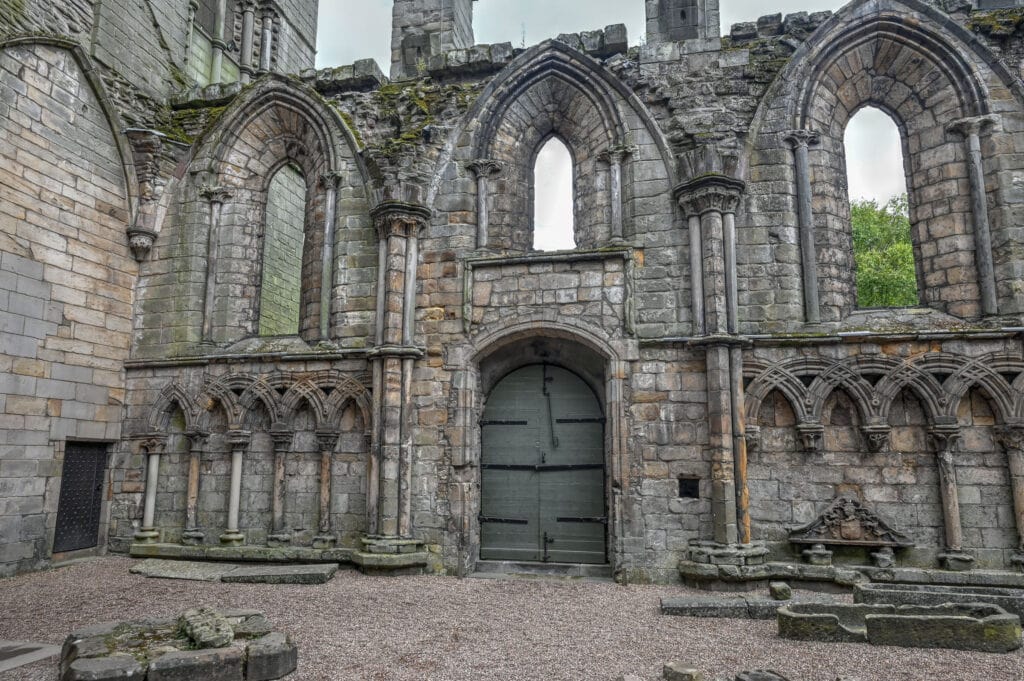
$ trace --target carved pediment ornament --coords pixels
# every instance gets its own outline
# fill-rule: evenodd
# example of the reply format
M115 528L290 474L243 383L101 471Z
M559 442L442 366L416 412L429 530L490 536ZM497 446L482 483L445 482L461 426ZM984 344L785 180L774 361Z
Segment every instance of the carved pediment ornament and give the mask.
M799 544L907 547L914 545L914 540L906 534L891 527L854 495L846 494L835 499L829 507L811 523L795 529L790 533L789 542Z

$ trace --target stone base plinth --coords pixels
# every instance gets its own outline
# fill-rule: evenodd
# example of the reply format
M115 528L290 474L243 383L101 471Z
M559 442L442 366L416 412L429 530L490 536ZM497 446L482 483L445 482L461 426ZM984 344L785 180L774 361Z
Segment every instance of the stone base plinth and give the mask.
M944 569L959 572L971 570L974 566L975 558L968 554L962 552L950 551L939 555L940 563Z
M285 546L290 544L292 537L290 534L280 534L269 535L267 538L267 545L273 548Z
M362 550L354 553L352 560L363 573L370 574L384 574L389 575L422 574L429 562L429 555L424 549L423 543L417 540L392 537L382 537L373 536L361 538Z
M332 535L322 535L314 538L312 544L313 548L318 549L330 549L335 547L337 542L337 537Z
M185 530L182 535L182 544L189 546L199 546L203 544L205 540L205 533L199 530Z
M695 542L690 545L689 554L690 560L695 563L718 565L743 566L764 564L769 553L767 548L760 544L738 545L719 544L711 542Z
M229 546L239 546L243 545L245 541L245 537L241 532L229 530L220 536L220 541L222 545Z
M142 528L133 535L133 538L136 543L147 544L151 544L158 543L160 538L160 532L154 528Z

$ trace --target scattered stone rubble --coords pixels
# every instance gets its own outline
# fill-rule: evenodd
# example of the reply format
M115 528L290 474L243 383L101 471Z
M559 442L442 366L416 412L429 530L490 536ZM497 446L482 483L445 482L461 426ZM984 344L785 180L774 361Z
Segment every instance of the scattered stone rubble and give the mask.
M201 679L205 681L271 681L287 677L297 668L298 649L286 634L274 631L262 613L248 610L232 610L218 611L204 607L187 611L177 618L157 619L99 624L72 632L65 641L60 658L59 681L113 681L123 679L146 681L183 681L187 679Z

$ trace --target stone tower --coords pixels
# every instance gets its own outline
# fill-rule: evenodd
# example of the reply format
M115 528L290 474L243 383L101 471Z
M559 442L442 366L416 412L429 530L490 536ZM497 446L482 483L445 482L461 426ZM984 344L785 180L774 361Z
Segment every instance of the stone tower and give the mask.
M471 47L474 42L472 23L472 0L395 0L393 8L392 54L391 77L396 79L416 75L418 64L423 63L432 55L452 50Z
M647 44L685 41L683 40L718 38L720 34L719 0L646 0L647 34Z

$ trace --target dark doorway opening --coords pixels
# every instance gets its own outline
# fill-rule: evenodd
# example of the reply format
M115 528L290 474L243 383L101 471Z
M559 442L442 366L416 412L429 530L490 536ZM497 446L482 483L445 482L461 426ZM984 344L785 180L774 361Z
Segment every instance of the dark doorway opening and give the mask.
M88 443L66 443L53 550L58 553L95 547L98 543L105 474L107 464L108 448L106 444Z

